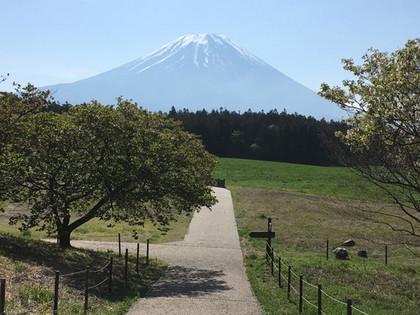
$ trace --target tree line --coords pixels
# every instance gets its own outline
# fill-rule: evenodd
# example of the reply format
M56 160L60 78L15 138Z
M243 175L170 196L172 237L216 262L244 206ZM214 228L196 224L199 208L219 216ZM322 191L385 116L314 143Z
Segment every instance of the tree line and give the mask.
M207 151L219 157L242 158L285 162L315 165L340 165L336 156L335 147L337 141L335 132L344 132L349 128L345 122L318 120L310 116L308 117L295 113L290 115L285 111L279 113L277 110L254 112L250 110L240 113L222 108L218 110L207 111L203 110L192 112L187 109L177 110L173 106L169 113L164 114L167 118L182 122L183 127L186 131L200 136ZM61 105L51 101L45 111L67 112L73 105L67 103Z
M276 109L269 112L253 112L249 110L243 113L232 112L225 109L215 110L209 112L205 110L191 112L186 109L178 111L173 107L167 116L172 119L182 121L185 129L190 132L201 136L204 144L209 152L220 157L245 158L317 165L330 165L339 164L329 145L330 141L335 138L334 133L338 131L344 132L347 128L347 124L341 122L321 120L297 114L289 114L284 111L279 113Z

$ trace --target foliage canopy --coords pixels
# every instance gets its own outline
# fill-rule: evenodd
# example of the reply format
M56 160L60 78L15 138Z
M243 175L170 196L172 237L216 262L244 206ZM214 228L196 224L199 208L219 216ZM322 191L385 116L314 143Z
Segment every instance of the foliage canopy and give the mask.
M98 217L104 220L126 221L134 225L150 220L166 226L176 213L190 212L202 206L212 206L215 200L211 193L212 173L215 166L215 160L205 149L197 137L184 131L180 123L171 120L160 114L154 114L138 108L136 104L119 99L116 106L104 106L96 102L74 106L64 113L45 111L30 116L25 126L25 134L16 137L9 149L3 154L1 172L4 190L3 197L16 202L24 202L29 205L30 213L17 216L11 221L23 220L23 229L41 225L42 229L57 231L59 245L70 246L70 235L73 230L93 218Z
M338 131L337 135L353 154L349 155L342 155L342 162L352 168L386 192L398 205L401 212L404 227L391 226L393 229L419 237L420 215L420 39L414 39L407 42L404 48L391 53L381 52L372 49L363 57L363 65L355 65L353 59L343 59L344 69L350 71L357 79L343 81L344 88L332 87L322 83L320 95L340 105L351 112L352 116L346 121L351 127L344 133Z

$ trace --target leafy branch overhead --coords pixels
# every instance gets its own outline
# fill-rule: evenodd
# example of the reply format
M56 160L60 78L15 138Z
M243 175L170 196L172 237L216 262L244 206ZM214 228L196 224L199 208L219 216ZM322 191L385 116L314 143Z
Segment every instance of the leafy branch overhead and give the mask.
M25 88L18 84L14 83L15 92L4 92L0 91L0 153L7 144L14 140L12 138L22 132L21 128L28 116L38 112L47 106L50 93L49 91L41 91L35 88L32 84L28 84ZM0 84L8 78L4 76L0 76Z
M166 226L176 213L190 212L202 206L212 206L215 200L211 193L212 172L216 161L205 149L197 137L184 131L180 124L160 114L154 114L138 108L136 104L119 99L116 106L104 106L96 102L71 107L67 112L61 114L47 111L31 115L25 127L25 135L17 137L3 158L1 172L4 186L9 188L2 195L16 202L27 202L30 206L30 214L15 217L14 221L23 220L23 229L41 225L41 228L57 230L60 246L70 246L70 232L95 217L105 220L126 221L132 224L141 224L146 220L151 220Z
M355 65L352 59L343 59L344 69L350 71L357 79L343 81L344 88L338 87L331 87L324 83L321 87L320 95L338 104L349 111L352 116L346 121L350 126L346 133L338 132L337 136L351 151L352 155L342 155L341 162L351 167L361 175L380 187L399 207L405 228L390 226L395 230L415 236L420 237L419 227L420 223L420 38L407 41L405 47L390 54L371 49L363 58L363 65Z

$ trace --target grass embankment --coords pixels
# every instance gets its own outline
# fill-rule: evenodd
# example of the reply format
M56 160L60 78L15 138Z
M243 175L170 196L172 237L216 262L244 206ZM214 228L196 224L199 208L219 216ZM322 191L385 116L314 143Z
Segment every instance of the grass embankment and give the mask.
M267 229L267 217L273 218L273 229L276 233L276 238L272 241L274 250L293 271L314 285L321 284L325 292L341 301L352 298L354 306L369 314L417 314L420 307L420 260L397 243L406 238L400 233L393 233L387 226L360 219L360 209L376 209L383 208L385 212L392 210L382 202L374 202L374 195L355 189L361 186L356 175L342 168L319 167L270 162L229 159L222 159L217 176L225 179L233 194L236 217L247 269L247 273L255 293L267 314L298 314L297 296L293 294L290 302L287 301L286 289L278 289L277 277L271 277L270 271L265 261L265 240L249 238L248 233L252 231L263 231ZM347 249L350 253L349 260L334 260L332 250L348 238L355 239L356 245ZM345 306L323 296L324 310L326 314L346 314ZM317 289L304 285L304 296L316 305L317 301ZM389 244L389 264L384 266L384 244ZM304 302L304 314L317 314L315 308ZM326 239L330 239L330 260L325 259ZM356 255L360 249L367 250L369 258L362 258ZM293 286L298 289L298 280L293 276ZM370 190L368 183L362 183L366 190ZM420 247L412 247L420 255ZM283 275L287 277L287 272L283 266Z
M145 292L163 273L167 266L153 259L146 268L144 257L140 262L139 275L135 271L135 256L130 256L129 260L128 285L124 280L124 259L112 253L98 252L74 248L62 249L53 244L13 236L9 234L0 233L0 278L7 278L6 291L6 313L11 314L44 314L51 313L53 304L55 271L59 270L62 275L86 269L89 265L93 270L97 270L108 263L111 256L114 257L114 265L113 290L111 295L108 291L108 282L90 291L89 302L89 314L124 314L133 302ZM83 314L84 300L83 292L84 286L84 273L69 277L62 277L60 283L59 314L66 315ZM108 277L108 268L102 272L91 273L91 287Z
M38 239L55 237L43 231L39 231L35 228L22 232L17 228L21 225L9 226L9 218L15 214L28 212L24 205L9 204L5 209L5 213L0 213L0 276L7 279L7 312L11 314L23 313L40 314L50 313L52 309L55 270L59 270L63 274L86 269L87 266L98 269L108 263L111 255L116 259L113 294L108 294L107 282L98 289L92 289L89 305L89 314L123 314L137 298L143 294L162 274L166 266L154 260L147 269L144 265L144 257L141 261L140 272L138 276L134 271L134 257L130 257L129 266L129 273L130 285L126 287L123 277L123 259L114 254L97 252L79 249L60 249L57 245L38 241ZM131 226L126 223L117 223L111 226L106 222L94 219L76 229L71 236L72 240L117 241L119 232L123 242L144 242L148 239L153 243L163 243L182 240L186 234L192 215L179 215L176 221L172 221L167 231L147 221L144 226ZM83 314L83 302L84 274L78 274L78 280L63 278L60 284L60 314ZM106 273L99 273L91 280L93 285L103 280ZM137 231L137 237L134 237L133 231Z

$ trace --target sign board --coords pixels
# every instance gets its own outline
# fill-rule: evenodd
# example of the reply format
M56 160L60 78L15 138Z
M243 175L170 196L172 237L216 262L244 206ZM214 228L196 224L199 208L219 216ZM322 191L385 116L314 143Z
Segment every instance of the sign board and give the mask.
M252 238L275 238L275 232L269 231L267 232L250 232L249 235Z

